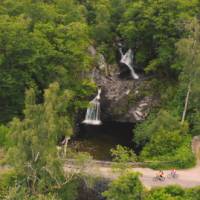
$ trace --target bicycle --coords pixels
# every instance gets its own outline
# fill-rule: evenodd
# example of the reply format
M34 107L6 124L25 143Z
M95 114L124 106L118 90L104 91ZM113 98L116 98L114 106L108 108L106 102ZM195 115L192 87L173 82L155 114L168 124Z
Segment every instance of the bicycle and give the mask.
M165 181L165 177L164 176L160 176L158 175L154 177L153 176L153 180L154 182L159 181Z
M172 173L172 172L168 174L167 177L167 178L172 179L170 178L176 179L180 176L176 173Z

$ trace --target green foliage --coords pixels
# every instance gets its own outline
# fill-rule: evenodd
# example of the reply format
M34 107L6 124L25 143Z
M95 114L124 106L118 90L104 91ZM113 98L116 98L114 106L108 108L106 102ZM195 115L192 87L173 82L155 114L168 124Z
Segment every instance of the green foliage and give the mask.
M139 124L134 131L134 140L136 143L137 144L144 144L149 141L157 133L158 136L160 131L161 133L165 132L168 132L177 131L181 134L183 135L187 133L188 129L188 127L187 123L183 124L182 126L180 122L179 123L179 118L170 114L169 112L164 110L160 110L160 111L157 115L153 114L143 123Z
M200 187L195 187L197 188L188 189L186 194L186 198L184 199L193 200L199 200L200 198Z
M185 193L183 189L177 186L169 186L165 188L162 188L154 189L148 193L145 199L146 200L184 200L185 198Z
M163 73L169 75L171 71L170 66L176 62L175 57L175 48L174 44L184 35L184 31L180 24L191 16L195 15L197 3L196 1L191 1L189 4L186 0L182 1L176 0L177 1L171 0L167 1L163 0L156 1L152 0L148 1L138 0L139 1L130 2L123 16L119 25L118 29L129 47L133 47L136 51L136 60L139 65L147 66L146 71L155 71L158 73Z
M199 55L200 49L200 25L197 19L195 17L193 20L189 21L186 25L186 30L188 30L189 34L186 38L181 39L177 44L177 52L179 56L180 62L180 66L182 66L182 72L180 76L180 86L184 92L186 98L187 94L189 98L184 100L185 106L184 110L186 114L186 118L189 114L189 119L192 126L194 126L193 134L195 135L194 131L198 130L198 125L196 125L196 121L198 124L200 109L200 107L198 103L200 100L200 92L199 88L200 82L200 53ZM185 118L181 119L185 121Z
M181 116L183 111L184 106L185 92L180 86L179 83L177 86L177 81L166 88L165 92L163 91L161 95L162 107L166 110L170 111L171 114L175 116Z
M107 191L102 194L109 200L114 200L112 199L119 200L126 200L131 199L141 200L139 199L148 200L187 200L199 200L200 190L200 188L198 187L190 189L184 189L179 186L173 185L174 186L160 187L154 188L150 190L144 190L140 184L137 184L139 180L136 175L132 174L126 175L128 176L123 176L118 178L118 180L113 181L110 185Z
M145 122L137 127L135 131L135 142L139 145L144 144L143 148L140 154L140 160L153 161L147 165L154 168L158 168L162 167L167 168L173 167L182 168L192 167L195 163L195 158L192 152L191 147L191 137L187 133L189 128L187 123L181 124L179 118L172 116L168 111L161 110L156 117L155 114Z
M112 199L119 200L129 200L127 199L136 200L140 200L142 196L143 192L143 187L139 179L138 174L132 173L127 173L127 174L120 177L116 180L113 181L109 186L108 190L103 193L103 197L104 196L109 200L114 200Z
M127 103L132 105L133 101L151 95L158 97L161 101L160 106L156 108L144 122L136 126L134 140L138 147L143 147L139 159L153 161L149 166L156 168L162 168L174 167L178 168L191 167L195 162L194 156L191 150L191 138L188 134L198 135L200 130L200 86L200 27L197 19L191 20L193 16L199 17L200 3L196 0L147 0L84 0L49 0L45 1L19 0L2 0L0 4L0 112L0 122L7 122L17 116L8 126L0 125L0 146L9 149L8 157L16 171L2 174L0 180L0 194L2 199L53 200L67 199L72 200L76 198L77 182L66 176L63 171L63 162L58 155L56 147L58 140L63 136L71 136L73 132L74 117L80 108L85 108L87 104L85 97L94 92L95 86L88 78L94 59L89 55L88 48L91 44L105 56L107 63L115 63L116 40L122 39L127 48L133 48L137 65L144 67L145 71L162 75L160 80L155 79L146 87L149 82L144 82L144 87L137 97L130 96ZM143 198L143 189L136 174L128 174L113 182L104 194L109 199L122 200ZM158 199L179 200L186 199L191 200L198 199L199 189L183 191L176 187L151 190L144 198L149 200ZM117 166L125 171L129 166L129 162L136 161L136 156L133 151L125 147L119 146L111 151ZM68 152L68 156L74 156L77 165L85 168L92 158L88 155ZM185 124L181 124L180 120L189 84L191 89ZM46 90L50 83L57 81L52 85ZM15 180L18 186L14 186Z
M5 200L17 200L21 199L26 200L62 200L59 197L53 194L48 193L50 194L40 195L41 194L37 195L31 195L31 196L27 194L27 192L25 188L11 187L8 192L6 196L5 197L4 196Z
M152 112L144 122L140 123L137 124L133 131L134 133L134 137L133 139L136 145L142 147L150 140L151 136L154 132L148 132L149 128L153 122L156 117L157 116L153 113Z
M134 152L132 152L134 151L128 148L129 147L124 147L120 145L118 145L117 144L116 149L111 149L111 154L113 158L114 156L113 161L118 162L129 162L133 161L132 162L136 160L136 156Z
M199 104L196 102L199 102L199 62L199 24L196 19L194 19L186 22L186 31L188 35L176 44L178 57L176 68L181 72L179 78L179 83L176 87L173 82L167 86L165 82L166 92L159 89L161 91L161 99L162 103L160 107L169 111L167 112L160 111L157 116L155 114L151 114L149 118L143 123L138 125L134 131L135 134L134 139L137 145L144 148L140 158L157 161L154 163L148 165L155 168L163 167L166 168L173 166L180 167L190 167L194 165L195 161L194 156L191 151L191 138L185 134L191 133L193 135L198 135L199 129ZM185 100L189 85L190 85L190 90L188 106L186 109L187 113L187 120L182 126L179 121L184 109ZM158 161L164 162L162 164Z
M188 117L191 125L191 133L193 136L198 135L199 135L200 129L200 113L197 109L194 113L190 113L190 116Z
M53 194L48 194L46 195L40 195L36 197L30 197L31 199L36 200L61 200L59 197Z
M56 193L41 194L29 195L26 189L26 187L18 187L10 185L7 185L7 187L3 192L1 189L0 193L3 196L0 196L0 199L5 200L17 200L21 199L26 200L74 200L76 199L77 187L77 182L71 182L67 184L61 189Z
M17 200L19 199L28 200L29 197L26 193L26 189L24 188L20 188L20 189L15 186L13 187L11 187L8 191L8 192L4 198L7 200Z
M199 187L190 189L184 189L178 186L168 186L164 188L159 188L153 189L147 193L147 194L144 199L145 200L187 200L199 200L200 190L200 188Z
M82 84L85 79L83 75L90 67L91 59L87 51L89 44L90 46L89 28L85 21L83 6L77 4L72 0L63 0L44 2L46 1L34 1L18 0L14 2L7 0L3 0L1 4L3 11L0 16L0 46L1 50L0 55L0 102L1 114L0 121L6 122L16 116L21 115L24 104L24 94L26 89L31 87L37 89L37 94L41 102L41 94L46 87L53 81L58 81L62 87L69 88L75 91L79 92L80 88L87 88Z
M158 157L159 159L159 156L173 156L176 151L182 144L184 138L180 135L178 131L174 131L168 132L164 130L163 130L156 132L149 142L150 143L146 145L142 152L141 156L147 158Z
M152 162L146 165L151 168L158 169L163 169L180 168L180 169L193 167L196 163L195 155L193 153L191 147L191 137L189 136L185 136L182 140L182 142L179 146L174 149L172 149L169 145L169 150L165 153L167 154L159 155L159 153L153 157L150 158L150 153L148 148L151 147L151 143L148 147L148 144L144 149L142 153L143 155L143 159L146 159ZM161 144L159 144L159 146L164 145L163 143Z
M117 145L115 149L111 149L111 154L113 158L113 162L114 160L115 164L113 164L114 169L119 169L123 171L121 172L125 172L130 166L131 168L131 162L135 162L137 160L137 156L136 155L133 151L134 150L129 149L128 147L124 147L120 145Z
M1 172L0 181L0 199L5 199L5 195L6 196L8 191L10 187L14 186L15 182L17 178L15 171L11 170L5 170L7 171L3 171Z
M2 147L6 145L7 144L7 140L9 129L9 128L3 125L0 125L0 146Z
M56 189L60 189L67 183L72 180L63 172L63 162L58 155L56 146L61 136L70 136L72 133L72 129L69 118L66 113L67 107L73 96L70 91L61 92L60 88L58 83L54 83L49 86L49 89L45 90L44 97L44 104L36 104L35 99L36 94L32 88L26 92L26 103L24 113L25 117L23 120L15 119L10 123L10 138L14 143L13 147L9 149L9 159L10 163L16 170L18 176L25 178L20 185L24 185L25 189L31 194L41 194L54 191Z
M77 198L77 194L78 196L77 192L79 183L79 181L75 179L76 180L73 180L65 185L57 192L59 199L64 200L76 200Z
M110 7L110 2L107 0L99 0L94 3L94 7L96 15L95 20L94 27L92 32L93 36L97 42L102 41L110 41L112 37L111 33L111 29L110 22L111 24Z
M87 165L91 162L92 158L90 154L86 152L79 152L75 154L74 157L76 159L75 161L75 165L82 167L87 166L89 166Z

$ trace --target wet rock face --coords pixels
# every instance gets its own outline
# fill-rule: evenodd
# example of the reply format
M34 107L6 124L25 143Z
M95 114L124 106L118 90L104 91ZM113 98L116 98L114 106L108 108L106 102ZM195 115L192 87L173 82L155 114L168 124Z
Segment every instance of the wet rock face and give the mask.
M106 61L103 55L97 53L96 49L92 45L89 49L90 54L97 57L97 68L99 69L94 69L91 75L91 79L96 82L97 85L101 87L102 91L101 98L101 121L110 121L134 123L143 121L147 117L150 112L151 108L158 103L158 99L154 93L150 83L152 78L140 74L138 79L133 79L133 73L131 77L130 71L127 66L127 62L120 62L120 56L122 61L123 55L122 48L123 44L118 47L121 54L117 60L119 61L117 66L109 66ZM129 60L128 65L130 64L130 67L133 67L134 62ZM130 50L126 51L129 52Z
M112 75L106 76L102 73L96 69L95 76L95 83L102 88L101 103L101 119L104 121L108 121L127 122L134 123L142 121L147 117L152 107L157 104L157 99L153 93L149 83L150 79L146 77L140 75L141 78L138 80L120 78L118 73L112 73Z

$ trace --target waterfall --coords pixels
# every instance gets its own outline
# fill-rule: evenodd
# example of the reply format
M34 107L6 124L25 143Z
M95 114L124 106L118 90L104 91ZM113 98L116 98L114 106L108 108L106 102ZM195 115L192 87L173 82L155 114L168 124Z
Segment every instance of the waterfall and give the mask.
M133 68L133 51L130 49L124 54L123 55L122 48L119 48L119 51L121 55L121 59L120 62L124 64L130 69L132 77L134 78L132 79L139 79L139 77L135 72Z
M98 89L98 93L96 97L91 101L90 102L88 107L87 110L85 118L86 119L82 122L86 124L96 125L100 125L102 123L100 119L100 99L101 89Z

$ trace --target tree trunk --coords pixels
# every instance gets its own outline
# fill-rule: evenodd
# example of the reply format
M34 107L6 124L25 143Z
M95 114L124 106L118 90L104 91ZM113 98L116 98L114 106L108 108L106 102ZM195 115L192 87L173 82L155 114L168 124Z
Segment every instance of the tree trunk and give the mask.
M181 124L183 124L185 120L186 115L188 107L189 98L191 90L191 80L188 85L187 95L186 96L185 100L185 104L182 116Z

